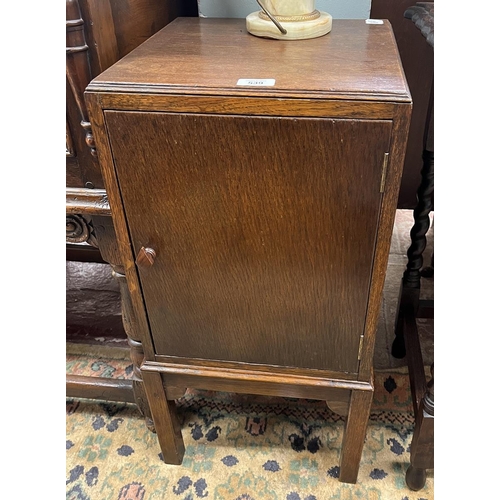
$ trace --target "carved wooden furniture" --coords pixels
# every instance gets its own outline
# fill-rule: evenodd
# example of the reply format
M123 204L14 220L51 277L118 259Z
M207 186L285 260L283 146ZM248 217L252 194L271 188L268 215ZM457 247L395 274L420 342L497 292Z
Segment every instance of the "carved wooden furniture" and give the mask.
M426 234L430 226L429 214L433 208L434 178L434 156L433 97L430 103L425 138L425 148L423 154L423 166L421 172L421 182L417 192L417 204L414 210L414 224L410 232L411 243L407 253L408 263L402 279L396 327L396 335L392 348L392 355L398 358L407 357L416 423L411 445L410 466L407 471L406 480L408 487L414 490L422 489L426 481L426 470L434 468L434 385L433 364L431 368L431 380L427 382L423 362L416 318L433 318L433 300L424 300L420 298L420 282L423 269L423 254L426 247ZM420 2L405 11L405 17L412 20L430 45L434 46L434 3Z
M124 270L116 245L116 238L110 214L110 210L94 145L91 127L83 95L85 88L92 78L96 76L179 15L197 15L196 1L168 0L131 0L127 2L116 0L66 0L67 57L66 62L67 92L66 153L66 197L68 258L74 260L108 262L120 283L124 281ZM148 413L138 380L128 382L94 378L70 377L67 381L67 395L71 397L94 397L122 401L136 401L144 412ZM133 321L127 311L128 295L126 288L122 286L125 329L130 338L134 363L140 363L141 353L134 342ZM125 343L127 337L122 331Z
M329 35L306 41L273 41L255 37L245 31L245 20L178 18L91 82L85 94L116 230L137 336L145 355L140 368L164 460L172 465L182 463L184 447L173 400L181 396L187 387L225 391L318 399L347 415L340 468L340 481L356 482L373 392L372 356L411 110L411 100L389 23L369 24L362 20L336 20Z

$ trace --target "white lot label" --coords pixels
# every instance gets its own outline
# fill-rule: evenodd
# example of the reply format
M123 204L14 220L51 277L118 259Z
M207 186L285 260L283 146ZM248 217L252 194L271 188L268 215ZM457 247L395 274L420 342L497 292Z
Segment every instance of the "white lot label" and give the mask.
M384 24L384 22L383 20L375 19L366 19L365 22L367 24Z
M237 85L242 86L274 86L275 84L275 79L240 79L237 81Z

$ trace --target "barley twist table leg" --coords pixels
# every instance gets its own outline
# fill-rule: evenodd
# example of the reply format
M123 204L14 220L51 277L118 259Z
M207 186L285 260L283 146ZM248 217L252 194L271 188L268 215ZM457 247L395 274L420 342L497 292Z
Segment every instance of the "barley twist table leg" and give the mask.
M423 155L424 164L421 173L421 183L418 189L417 194L418 201L414 211L414 224L410 232L411 243L407 252L408 262L402 279L401 292L398 308L398 319L396 325L396 336L393 342L392 349L392 355L397 358L403 358L406 354L402 324L403 305L410 302L413 307L416 315L418 307L420 284L420 273L423 263L423 253L426 247L426 234L430 226L430 220L429 215L432 209L433 203L432 197L434 190L434 152L426 150Z

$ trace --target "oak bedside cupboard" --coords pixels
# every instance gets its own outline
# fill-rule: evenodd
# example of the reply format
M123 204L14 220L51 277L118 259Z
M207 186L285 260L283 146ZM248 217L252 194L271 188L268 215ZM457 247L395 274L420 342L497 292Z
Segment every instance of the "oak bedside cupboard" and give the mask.
M411 112L411 98L389 22L374 24L360 20L334 20L331 34L311 40L281 41L253 37L246 31L243 19L178 18L92 81L87 88L86 98L131 300L131 316L145 356L140 370L165 463L181 464L184 447L173 400L191 388L324 400L332 410L346 415L339 480L356 482L373 392L372 356Z

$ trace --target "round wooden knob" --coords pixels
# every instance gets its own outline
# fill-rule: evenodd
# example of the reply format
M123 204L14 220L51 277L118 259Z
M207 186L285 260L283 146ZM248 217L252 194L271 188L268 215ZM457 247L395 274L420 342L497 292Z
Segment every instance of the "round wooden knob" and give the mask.
M154 263L156 256L156 252L151 248L142 246L137 256L136 260L136 264L140 267L151 267Z

